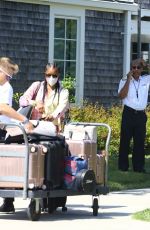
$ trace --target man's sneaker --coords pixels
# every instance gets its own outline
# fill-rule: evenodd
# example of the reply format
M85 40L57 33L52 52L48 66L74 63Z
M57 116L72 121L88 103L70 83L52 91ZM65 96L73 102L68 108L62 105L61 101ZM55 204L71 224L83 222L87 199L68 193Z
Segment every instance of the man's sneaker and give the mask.
M15 211L15 209L13 203L8 204L10 203L6 203L4 202L0 207L0 212L10 213L14 213Z

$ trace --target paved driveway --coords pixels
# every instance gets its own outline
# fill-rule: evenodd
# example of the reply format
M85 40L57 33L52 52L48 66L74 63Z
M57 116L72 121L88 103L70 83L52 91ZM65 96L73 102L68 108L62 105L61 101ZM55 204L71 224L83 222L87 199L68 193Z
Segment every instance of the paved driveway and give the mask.
M28 230L29 228L33 230L49 229L59 229L64 230L68 229L72 230L76 229L77 230L83 229L81 230L103 229L108 230L124 230L137 229L150 230L150 222L146 222L134 220L131 218L131 214L137 211L140 211L147 208L150 208L150 189L143 189L139 190L133 190L118 192L110 193L104 196L102 194L99 198L99 203L100 207L98 216L93 216L91 207L92 203L92 196L80 196L68 197L67 205L68 209L68 212L63 212L59 209L54 213L50 215L48 214L41 214L40 220L35 222L29 220L26 213L26 209L30 201L17 198L15 202L16 214L0 214L0 228L4 230L13 228L21 230L22 228ZM0 203L2 203L2 199L0 197Z

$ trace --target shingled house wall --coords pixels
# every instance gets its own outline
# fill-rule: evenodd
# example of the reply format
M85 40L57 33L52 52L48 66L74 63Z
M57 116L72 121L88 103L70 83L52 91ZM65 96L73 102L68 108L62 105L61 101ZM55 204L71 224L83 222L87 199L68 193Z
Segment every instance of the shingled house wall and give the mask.
M141 8L146 9L150 9L150 0L142 0L138 1L140 0L135 0L135 3L139 3L137 2L141 3Z
M0 56L7 56L13 59L20 67L20 71L16 78L11 81L15 92L23 92L34 80L43 80L43 75L44 67L48 60L49 53L53 47L49 47L50 5L35 4L11 1L5 1L1 0L0 3ZM124 40L124 13L110 12L106 12L95 10L85 10L85 51L84 58L85 56L84 69L84 99L94 102L98 101L100 103L106 106L110 106L119 102L117 95L118 84L123 72L123 56L124 50L123 46Z
M123 68L123 37L122 33L124 30L124 15L119 13L107 12L95 11L91 10L87 10L86 15L85 22L86 20L85 29L85 65L84 88L84 98L89 100L93 102L97 101L107 106L118 102L117 93L118 85L119 81L122 76Z
M16 77L12 80L12 84L15 92L22 92L34 81L43 79L43 70L48 60L48 52L49 30L49 6L40 5L34 4L30 4L15 2L4 1L0 0L0 5L0 56L7 56L13 59L20 66L20 70Z

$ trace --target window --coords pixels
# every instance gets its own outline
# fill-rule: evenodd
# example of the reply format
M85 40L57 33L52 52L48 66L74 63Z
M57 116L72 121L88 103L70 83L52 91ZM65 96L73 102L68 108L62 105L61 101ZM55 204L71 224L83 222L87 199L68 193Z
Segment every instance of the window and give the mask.
M50 16L49 39L49 49L48 62L56 62L60 68L60 80L63 80L67 75L75 79L75 99L77 104L82 104L83 100L84 92L84 57L85 53L84 49L85 41L85 9L70 5L70 6L63 5L59 6L56 4L52 4L50 7Z
M62 18L55 18L54 21L54 62L60 67L61 75L61 79L68 75L74 77L76 76L76 72L77 50L77 21L76 19Z
M141 53L142 57L145 61L149 63L150 61L150 57L149 59L150 53L150 44L148 43L142 43L141 46ZM137 44L138 43L134 42L132 44L132 60L136 59L137 57Z

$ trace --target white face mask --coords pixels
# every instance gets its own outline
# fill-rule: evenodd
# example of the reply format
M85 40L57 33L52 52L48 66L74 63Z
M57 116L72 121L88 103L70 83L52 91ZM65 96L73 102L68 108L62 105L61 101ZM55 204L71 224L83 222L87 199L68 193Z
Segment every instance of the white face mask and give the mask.
M52 76L46 78L47 83L51 86L53 86L57 83L58 79L58 76L57 78L53 78Z

